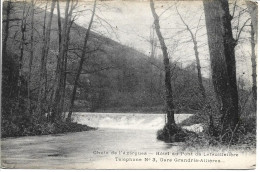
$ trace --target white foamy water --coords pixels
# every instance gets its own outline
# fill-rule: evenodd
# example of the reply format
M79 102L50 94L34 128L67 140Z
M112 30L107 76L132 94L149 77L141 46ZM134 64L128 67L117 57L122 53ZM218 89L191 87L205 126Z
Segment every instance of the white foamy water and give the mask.
M153 130L157 130L163 128L164 125L166 121L166 115L164 114L152 114L130 113L82 113L78 112L73 114L73 121L93 127L102 128L124 129L129 129L148 130L146 129ZM193 114L175 114L176 123L179 123L188 118Z

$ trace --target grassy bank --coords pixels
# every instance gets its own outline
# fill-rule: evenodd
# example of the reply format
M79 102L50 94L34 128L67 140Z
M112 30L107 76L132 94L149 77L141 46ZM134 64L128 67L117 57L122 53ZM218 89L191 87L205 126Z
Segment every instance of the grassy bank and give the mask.
M190 126L196 124L202 124L204 127L202 132L195 135L193 135L187 139L186 138L184 149L188 149L207 148L212 147L212 149L218 148L229 149L230 147L240 149L240 148L247 149L251 150L256 148L256 114L252 113L248 115L244 115L240 117L240 119L239 126L237 130L234 134L231 140L227 141L225 141L221 140L220 136L213 136L211 133L212 128L209 127L209 121L208 116L198 113L183 121L179 124L181 127L186 126ZM214 123L214 127L215 129L219 127L218 124Z
M2 133L2 138L12 137L31 136L40 135L59 134L73 132L79 132L93 130L97 129L86 125L79 124L74 122L66 123L68 122L58 122L60 123L56 123L50 124L52 123L46 123L34 124L24 128L21 130L14 130L15 127L12 128L12 130L7 130L3 132Z

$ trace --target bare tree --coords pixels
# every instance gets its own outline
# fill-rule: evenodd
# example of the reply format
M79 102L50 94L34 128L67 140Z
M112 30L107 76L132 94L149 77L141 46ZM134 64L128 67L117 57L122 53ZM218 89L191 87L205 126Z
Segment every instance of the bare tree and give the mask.
M75 4L74 1L72 1L68 16L68 20L67 37L67 42L65 51L65 55L64 56L62 70L63 74L61 92L61 103L60 107L61 111L63 111L65 98L65 94L67 75L67 68L68 54L69 44L71 28L73 24L74 20L76 16L76 14L72 19L72 15L73 11L76 7L78 3L78 0L76 0Z
M12 4L11 0L9 0L7 1L6 14L6 20L4 29L5 33L4 31L5 34L3 42L3 50L2 50L4 58L6 56L7 48L7 43L9 35L9 29L10 15L12 6L11 2Z
M247 1L246 0L246 4L248 8L249 13L251 17L251 53L252 71L252 78L253 82L252 87L253 97L256 105L257 97L257 82L256 77L257 79L256 65L257 67L256 58L257 60L256 48L255 48L257 44L258 36L258 4L257 2Z
M178 10L177 6L176 9L177 13L180 18L182 22L185 26L191 37L194 45L194 51L196 60L196 64L198 75L197 73L198 77L198 81L200 90L202 95L204 99L205 102L206 98L206 94L205 89L203 85L202 75L201 72L201 68L199 54L197 42L197 33L199 29L199 25L201 20L201 16L200 18L198 22L198 23L195 33L193 33L189 25L186 23Z
M246 2L248 9L249 12L251 17L253 27L254 31L255 35L256 33L256 39L258 35L258 3L256 2L250 1L246 1Z
M61 0L57 0L57 14L58 20L57 25L58 23L58 29L59 43L59 51L60 53L61 45L61 41L62 27L61 29L62 25L61 27L61 21L60 8L59 1Z
M150 0L150 6L151 10L154 20L155 29L161 46L162 54L163 52L165 75L165 93L166 101L167 119L167 126L169 127L176 128L177 125L176 125L174 117L174 112L173 95L171 83L171 74L169 58L166 45L163 37L160 30L159 17L156 12L155 9L153 0Z
M66 37L70 36L67 34L68 30L68 22L69 14L70 0L66 0L65 13L64 24L63 22L62 32L59 27L59 35L61 32L61 35L59 37L60 40L59 45L59 53L57 57L57 63L55 80L54 87L54 91L52 103L52 109L51 122L55 122L56 119L61 117L61 103L62 89L61 91L63 80L63 73L64 59L66 52L66 51L68 44L68 38ZM58 25L60 25L60 19L58 19Z
M257 30L255 30L255 28L257 29L257 4L253 2L246 1L246 2L248 9L249 15L250 13L251 18L247 18L243 23L241 26L242 15L243 16L247 10L246 8L243 8L237 5L236 0L233 9L233 13L232 17L237 19L237 24L234 30L235 31L236 29L235 38L235 47L239 42L240 38L246 26L250 26L251 27L250 30L251 38L250 36L251 49L251 53L252 73L252 82L253 80L252 86L252 90L254 102L255 106L256 106L257 93L256 76L257 78L256 69L256 58L257 58L255 50L256 45L257 41ZM238 8L241 8L241 10L239 11L237 16L234 16L235 12ZM251 24L249 25L246 24L251 20ZM255 39L256 37L256 41Z
M20 104L21 94L22 80L23 61L24 55L24 50L26 38L27 23L27 19L28 13L25 11L27 11L26 7L26 3L24 2L23 1L23 6L22 17L20 27L21 36L20 45L20 53L18 62L19 62L18 82L18 90L17 95L18 95L17 107L19 110Z
M54 89L54 96L52 102L53 102L52 111L51 121L54 122L57 118L58 120L61 118L61 114L63 110L64 96L65 96L66 78L67 59L67 55L69 43L70 30L73 22L72 15L73 10L74 10L77 5L77 0L75 4L69 0L66 1L65 14L64 23L61 32L60 21L61 21L59 11L60 11L58 8L58 17L59 37L59 52L58 56L55 80Z
M31 31L30 38L30 51L29 66L28 83L28 88L27 92L28 96L28 111L31 112L31 100L30 96L31 88L31 81L32 69L32 65L34 54L34 15L35 9L34 11L35 7L34 0L31 0L31 23L30 27Z
M251 54L252 70L252 78L253 82L252 87L253 97L255 102L254 102L256 106L257 96L257 84L256 80L257 76L256 69L256 61L255 46L255 33L253 28L253 24L251 22Z
M48 55L50 43L50 38L52 23L54 9L56 4L56 0L52 0L50 13L49 18L49 20L47 24L47 28L45 28L45 23L44 21L43 36L43 45L41 57L40 77L40 86L38 99L37 108L37 114L39 114L41 116L43 113L44 108L43 106L46 101L47 74L47 67L46 69ZM46 18L46 10L45 12L45 16ZM45 18L43 19L45 20ZM46 5L47 7L47 4Z
M71 122L71 117L74 106L74 102L76 97L76 92L78 85L78 81L82 70L83 64L85 60L86 56L87 44L89 39L91 27L93 22L96 8L96 0L94 2L93 11L92 9L92 14L87 31L86 32L84 40L84 43L81 56L79 61L79 65L78 68L74 82L73 90L72 93L70 102L69 113L67 118L67 122Z

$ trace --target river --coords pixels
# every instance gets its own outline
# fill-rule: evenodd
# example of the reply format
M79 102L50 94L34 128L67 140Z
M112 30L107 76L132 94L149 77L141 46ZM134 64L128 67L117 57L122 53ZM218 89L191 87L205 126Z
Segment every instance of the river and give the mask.
M8 168L41 168L48 169L53 168L62 169L66 168L73 169L84 169L88 168L95 169L132 168L177 168L182 166L176 166L176 163L168 163L163 165L164 162L157 162L162 160L162 158L167 158L167 156L155 156L157 152L164 153L171 153L181 151L181 143L175 143L173 144L165 143L156 139L156 133L158 129L162 128L165 122L165 114L147 114L125 113L78 113L74 115L74 121L94 127L98 127L97 130L73 133L37 136L30 136L14 138L6 138L1 140L2 154L2 166ZM139 162L126 162L123 158L143 158L142 161L146 158L151 158L149 163ZM174 117L178 123L191 116L191 114L178 114ZM158 157L156 162L152 162L152 157Z
M165 114L147 114L125 113L77 113L74 117L74 121L94 127L98 127L97 130L74 133L70 133L54 135L33 136L3 139L1 143L2 145L2 160L5 165L11 168L50 168L54 167L61 168L68 166L72 168L76 168L81 165L85 166L99 160L107 159L110 155L99 154L95 154L94 151L101 153L105 151L140 151L153 152L156 150L165 150L171 148L172 146L156 139L156 134L157 130L163 127L165 120ZM175 121L179 122L191 116L190 114L178 114Z

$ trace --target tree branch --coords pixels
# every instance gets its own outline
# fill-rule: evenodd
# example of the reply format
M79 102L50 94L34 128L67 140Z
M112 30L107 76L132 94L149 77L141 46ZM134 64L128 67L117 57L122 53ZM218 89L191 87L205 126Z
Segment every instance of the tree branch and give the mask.
M196 41L196 37L195 39L194 35L191 30L182 17L178 10L177 6L175 6L177 13L179 16L182 22L186 27L187 31L188 30L191 35L193 41Z
M234 16L236 8L237 0L236 0L234 5L233 10L232 19Z
M238 34L236 38L236 44L240 38L240 36L242 32L244 27L246 26L248 25L246 25L249 20L251 19L249 17L244 23L242 27L240 29Z
M8 19L9 22L18 21L23 20L19 18L14 18L12 19ZM5 19L1 21L4 23L8 21Z

